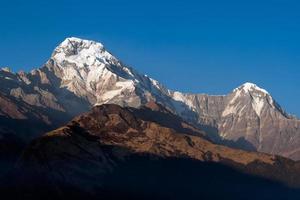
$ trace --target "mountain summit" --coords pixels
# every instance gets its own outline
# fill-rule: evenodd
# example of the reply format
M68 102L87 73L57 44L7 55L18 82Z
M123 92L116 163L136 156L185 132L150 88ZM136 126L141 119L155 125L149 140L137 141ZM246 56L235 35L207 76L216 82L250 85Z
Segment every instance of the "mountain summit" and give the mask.
M169 90L157 81L125 65L105 49L102 43L71 37L66 39L56 47L48 61L41 68L33 70L29 73L22 72L14 73L7 70L0 70L0 79L1 83L0 92L2 100L0 111L3 117L1 125L6 130L7 121L23 119L25 121L34 119L32 123L37 124L39 132L61 125L80 113L85 112L95 105L108 104L115 104L132 107L140 107L150 102L155 102L192 124L206 131L212 140L219 143L244 149L282 155L296 159L300 159L300 128L300 121L285 113L268 92L251 83L246 83L226 95L212 96L205 94L190 94ZM23 138L28 139L28 135L34 136L38 134L20 132ZM9 132L19 132L15 126L9 127Z
M64 40L54 51L47 65L50 70L54 70L56 76L57 76L62 80L61 87L65 87L70 91L81 97L86 98L91 104L104 103L108 100L113 98L121 93L130 92L134 89L134 85L137 81L132 70L122 65L117 59L104 49L103 45L99 43L72 37Z
M253 109L259 118L264 110L264 109L277 111L283 115L283 116L288 118L289 117L282 109L274 100L273 98L266 90L259 87L255 84L248 82L233 90L232 95L233 96L227 108L224 110L223 115L224 116L231 114L237 113L243 111L246 107L246 103L251 104L252 109ZM239 109L237 104L238 104L243 107ZM248 102L241 102L242 99Z
M245 83L236 89L242 89L246 92L259 91L265 94L269 94L266 90L259 87L255 84L253 83L247 82Z

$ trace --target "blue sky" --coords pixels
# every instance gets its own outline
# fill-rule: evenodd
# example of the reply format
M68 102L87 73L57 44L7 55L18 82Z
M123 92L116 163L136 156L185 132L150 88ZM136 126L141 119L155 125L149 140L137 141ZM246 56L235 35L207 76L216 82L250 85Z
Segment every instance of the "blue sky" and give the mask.
M65 37L74 36L101 41L107 49L128 65L160 81L170 88L186 92L191 92L215 94L225 94L245 82L253 82L269 91L280 104L289 112L300 116L300 77L300 1L278 0L267 1L262 0L242 1L238 0L176 1L153 0L149 1L128 0L68 1L56 0L30 1L0 0L0 66L9 66L15 71L22 69L27 71L33 68L41 66L49 57L52 51Z

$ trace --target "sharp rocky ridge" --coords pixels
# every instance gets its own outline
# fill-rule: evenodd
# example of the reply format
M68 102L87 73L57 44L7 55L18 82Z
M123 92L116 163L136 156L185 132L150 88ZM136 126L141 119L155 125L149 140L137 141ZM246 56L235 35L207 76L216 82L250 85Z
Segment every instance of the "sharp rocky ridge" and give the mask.
M235 89L227 95L188 94L170 90L155 80L139 73L132 68L125 65L105 49L102 43L71 37L65 39L53 52L50 58L43 66L28 73L22 72L14 73L6 68L1 70L0 74L2 102L13 104L9 110L1 106L0 114L6 118L19 119L31 119L26 110L34 111L34 117L46 124L60 124L67 121L78 114L86 111L92 106L104 104L117 104L122 106L139 107L153 101L159 103L172 112L180 116L186 121L199 127L206 131L213 141L243 149L278 154L300 160L300 131L299 127L300 121L296 118L286 113L267 91L252 83L246 83Z

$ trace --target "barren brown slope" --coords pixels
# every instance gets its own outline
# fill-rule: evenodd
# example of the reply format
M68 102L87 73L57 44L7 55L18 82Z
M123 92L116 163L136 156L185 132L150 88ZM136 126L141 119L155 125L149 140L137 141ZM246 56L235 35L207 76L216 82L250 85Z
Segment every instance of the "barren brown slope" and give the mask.
M99 107L95 107L93 111L75 118L69 125L49 133L44 137L50 137L54 135L69 136L71 132L82 129L88 134L95 137L102 144L124 147L134 152L143 153L149 153L161 156L172 157L180 157L184 156L195 159L205 161L213 161L218 162L227 159L245 165L255 161L260 161L272 165L277 157L265 154L253 152L248 152L214 144L205 139L205 133L196 129L184 122L179 118L169 113L154 112L150 109L144 108L142 110L130 108L122 108L116 105L104 105Z
M159 106L151 109L146 107L140 109L130 108L123 108L117 105L111 105L96 106L89 112L81 115L73 120L67 125L48 133L32 143L23 156L24 163L34 163L42 167L45 163L49 169L54 169L59 168L60 164L68 165L68 160L89 160L102 170L111 170L114 165L111 158L107 158L105 152L102 147L107 146L117 149L126 149L126 151L116 151L115 156L119 159L123 159L129 154L150 154L165 158L171 157L176 158L188 158L208 162L215 162L224 164L244 172L283 182L295 186L299 186L299 163L276 156L261 153L244 151L214 144L205 138L205 133L200 130L194 128L166 110ZM74 170L78 170L71 166L70 169Z

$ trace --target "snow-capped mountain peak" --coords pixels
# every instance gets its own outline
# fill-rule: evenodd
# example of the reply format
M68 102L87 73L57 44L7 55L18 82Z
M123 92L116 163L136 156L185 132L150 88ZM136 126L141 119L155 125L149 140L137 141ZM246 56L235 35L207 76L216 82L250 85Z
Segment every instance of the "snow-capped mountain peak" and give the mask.
M69 37L71 38L66 38L54 51L52 55L52 57L60 66L64 66L64 63L67 62L78 64L76 65L80 67L85 67L91 65L99 64L101 63L105 64L116 60L109 52L105 50L104 46L100 43L93 41L81 39L73 37Z
M111 54L107 51L101 43L74 37L70 37L65 39L61 44L56 47L52 55L48 66L53 69L58 77L62 80L61 87L65 87L69 90L77 95L88 99L92 103L102 103L127 90L132 91L135 80L134 74L133 70L125 66Z
M246 93L260 92L266 95L270 95L269 92L268 92L264 89L261 88L255 84L253 83L247 82L237 88L233 90L235 91L239 90L243 90Z
M235 89L233 91L229 96L229 102L225 109L222 116L226 116L230 114L239 114L243 113L247 108L247 104L253 110L254 110L257 116L260 117L263 110L266 106L270 106L272 109L275 108L274 101L272 97L266 90L261 88L255 84L253 83L247 82Z

